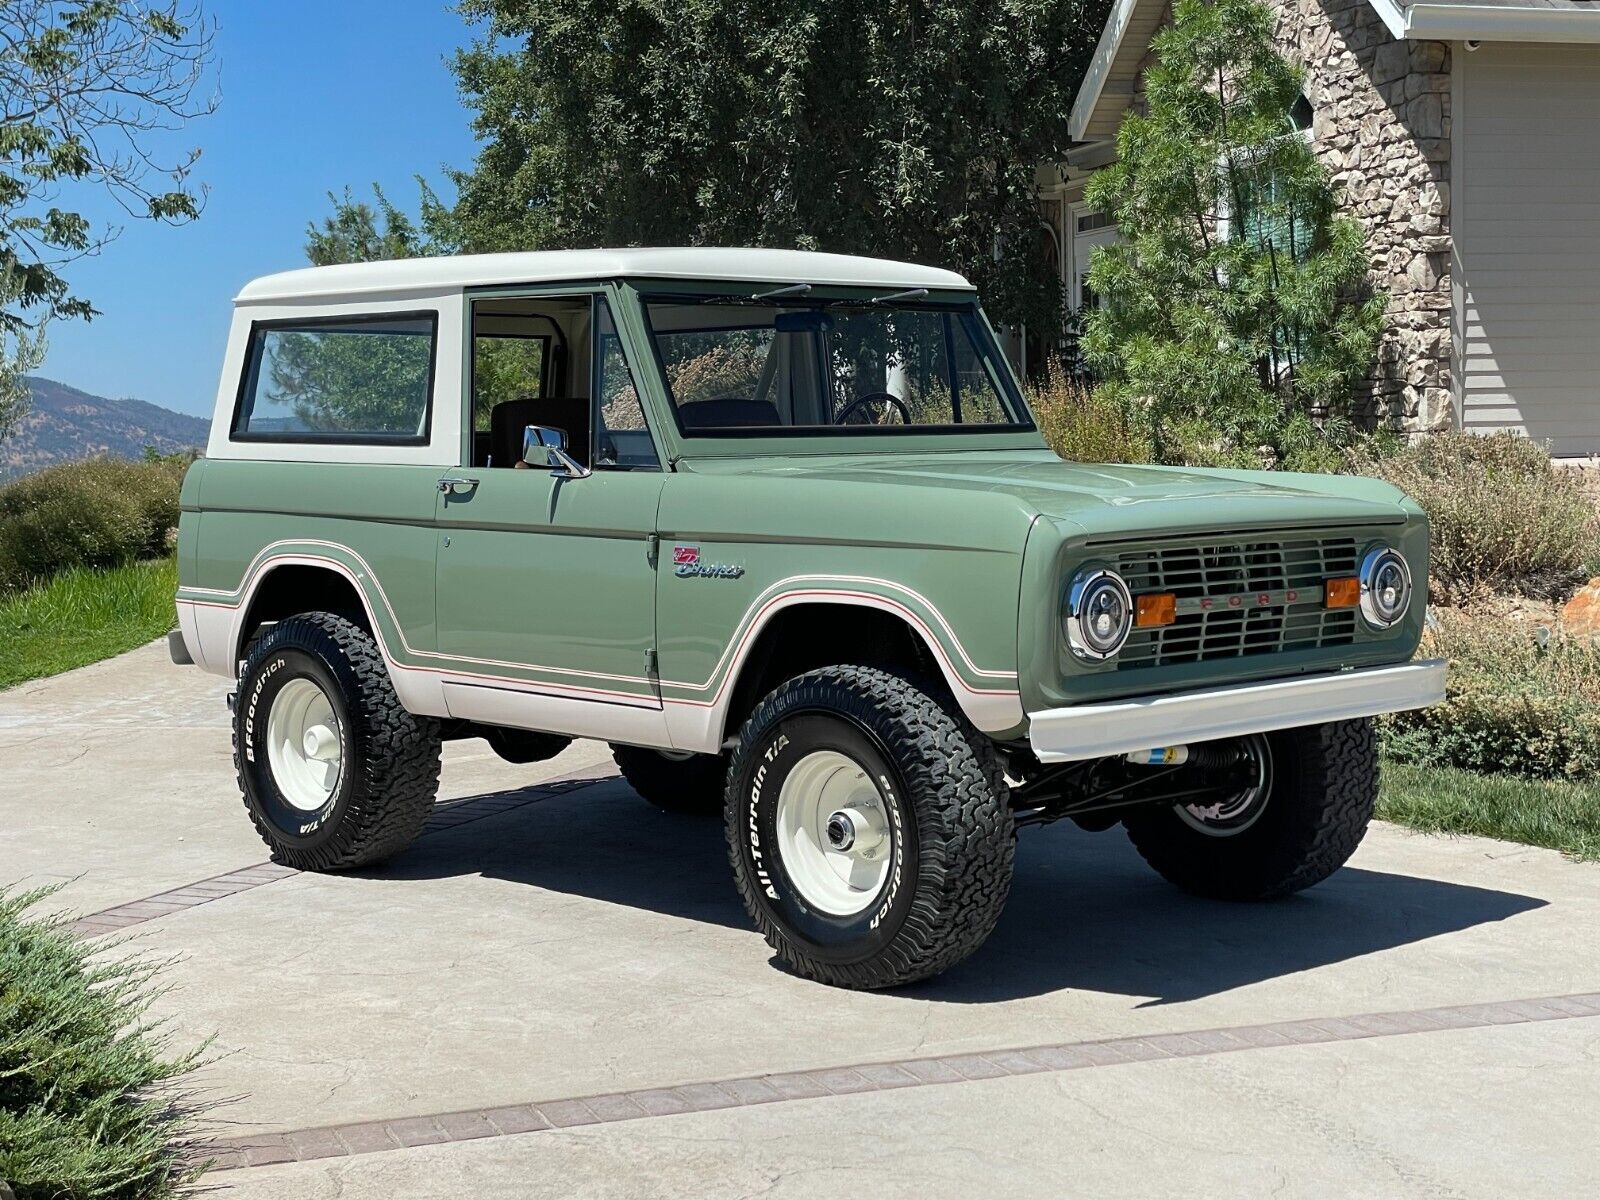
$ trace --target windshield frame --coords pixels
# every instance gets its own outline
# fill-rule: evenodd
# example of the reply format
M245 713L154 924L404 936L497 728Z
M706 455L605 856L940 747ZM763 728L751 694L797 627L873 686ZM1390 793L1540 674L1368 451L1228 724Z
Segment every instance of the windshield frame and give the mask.
M956 313L969 319L962 323L973 343L973 350L1003 402L1023 419L1006 424L977 424L764 426L705 430L684 428L647 308L651 303L696 302L715 297L747 297L771 287L733 280L631 280L627 285L630 314L641 340L643 367L654 375L651 389L665 406L668 430L682 450L672 457L879 453L908 450L1037 449L1044 445L1035 421L973 290L936 290L914 301L896 302L893 308ZM793 308L820 307L836 301L860 306L894 289L818 285L800 301L787 296L773 307Z

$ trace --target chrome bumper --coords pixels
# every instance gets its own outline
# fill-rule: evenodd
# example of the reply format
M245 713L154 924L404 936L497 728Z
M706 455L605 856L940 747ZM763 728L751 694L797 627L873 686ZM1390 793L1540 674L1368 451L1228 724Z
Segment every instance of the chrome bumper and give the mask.
M1082 760L1172 745L1186 744L1425 707L1444 699L1446 660L1436 659L1389 667L1363 669L1168 695L1043 710L1030 714L1030 746L1043 763Z

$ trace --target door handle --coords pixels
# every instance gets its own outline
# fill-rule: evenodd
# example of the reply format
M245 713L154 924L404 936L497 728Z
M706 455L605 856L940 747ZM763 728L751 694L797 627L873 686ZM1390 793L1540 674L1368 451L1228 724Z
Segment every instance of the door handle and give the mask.
M446 495L458 495L475 490L479 483L478 478L456 477L447 477L439 479L438 488L440 492Z

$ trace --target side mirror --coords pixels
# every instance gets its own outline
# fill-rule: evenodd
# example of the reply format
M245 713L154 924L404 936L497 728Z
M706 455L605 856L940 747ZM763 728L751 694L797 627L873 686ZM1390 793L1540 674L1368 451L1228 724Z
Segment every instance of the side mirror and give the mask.
M522 461L530 467L549 470L555 478L576 479L587 477L593 472L573 458L566 450L567 438L564 431L551 427L529 425L524 428Z

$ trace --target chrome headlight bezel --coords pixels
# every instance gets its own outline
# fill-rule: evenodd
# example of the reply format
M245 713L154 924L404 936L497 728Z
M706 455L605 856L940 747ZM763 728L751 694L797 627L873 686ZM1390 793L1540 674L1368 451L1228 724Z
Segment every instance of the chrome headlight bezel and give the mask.
M1062 616L1062 627L1072 653L1083 661L1097 663L1111 659L1122 649L1132 629L1134 614L1133 598L1127 584L1118 573L1108 568L1093 567L1080 570L1072 579L1066 593ZM1109 588L1122 608L1120 623L1112 638L1104 639L1094 636L1085 621L1090 604Z
M1392 547L1380 544L1369 549L1363 558L1359 572L1360 592L1359 606L1364 621L1371 627L1378 630L1391 629L1402 621L1410 610L1414 589L1410 568L1403 555ZM1380 602L1379 573L1391 565L1398 567L1401 582L1400 601L1393 611L1388 613Z

